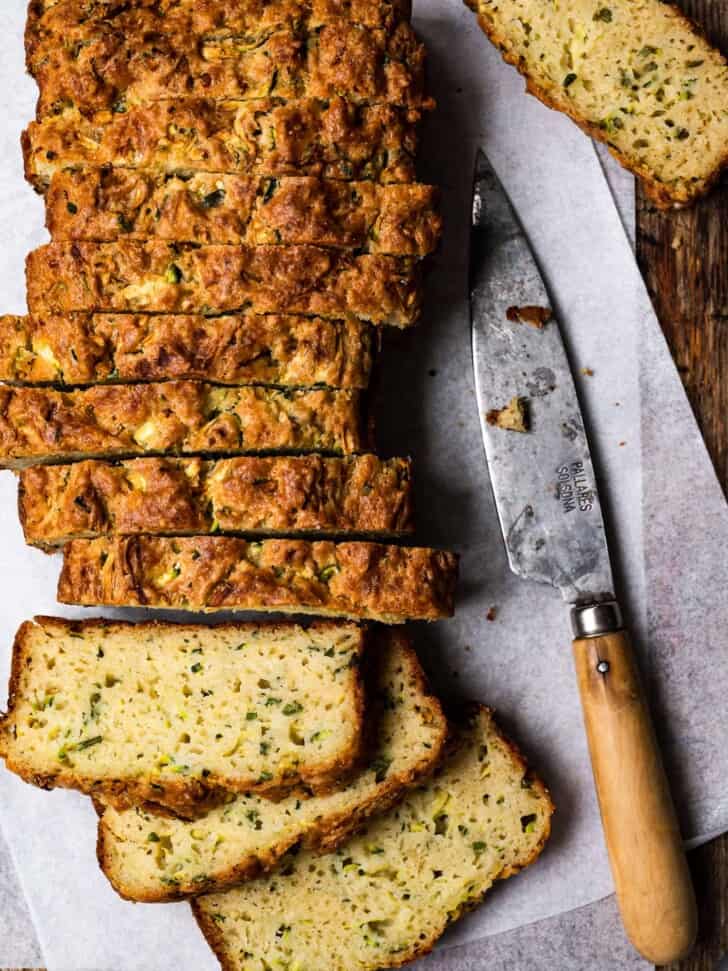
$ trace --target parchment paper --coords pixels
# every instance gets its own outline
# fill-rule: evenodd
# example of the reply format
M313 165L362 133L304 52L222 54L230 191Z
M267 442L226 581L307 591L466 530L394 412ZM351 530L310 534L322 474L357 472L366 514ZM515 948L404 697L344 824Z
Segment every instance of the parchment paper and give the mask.
M446 237L430 281L425 322L416 334L389 336L382 378L379 443L385 453L411 452L416 459L420 540L457 548L464 555L461 600L455 621L413 630L438 690L452 697L473 696L492 704L551 786L558 807L553 838L538 866L494 891L488 904L454 929L443 944L447 947L510 929L596 900L611 892L571 664L567 613L554 591L516 581L507 571L479 438L471 374L466 282L468 208L475 146L482 143L501 175L531 237L569 343L575 369L591 368L595 375L578 379L614 535L614 552L629 617L650 672L687 837L727 826L724 792L728 755L721 715L728 682L726 549L728 522L725 506L659 331L594 150L569 122L522 95L522 83L487 44L469 13L457 3L426 1L417 6L417 25L429 44L432 81L440 107L426 137L421 175L443 186ZM0 818L31 908L49 971L210 969L216 966L199 937L185 905L133 906L119 901L98 872L94 858L94 815L86 800L71 792L41 793L0 771ZM0 18L6 41L0 83L0 217L6 234L0 257L4 311L24 310L22 264L25 251L43 240L41 205L23 183L17 135L33 112L34 87L22 75L22 0L8 0ZM5 586L0 612L0 636L8 646L19 621L36 612L53 612L58 561L24 548L15 511L15 484L8 473L0 478L0 576ZM6 679L8 651L0 654L0 684ZM496 606L496 621L485 620L490 606Z

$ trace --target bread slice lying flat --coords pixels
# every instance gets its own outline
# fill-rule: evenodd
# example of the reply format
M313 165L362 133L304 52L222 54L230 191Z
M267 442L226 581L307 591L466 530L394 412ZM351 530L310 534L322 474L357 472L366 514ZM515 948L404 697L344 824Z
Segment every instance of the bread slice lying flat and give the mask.
M375 323L404 327L417 322L421 302L419 265L410 259L381 255L359 254L308 246L202 246L153 240L143 242L123 241L108 243L80 242L51 243L31 252L27 258L28 307L33 314L103 311L215 314L250 310L256 313L292 313L338 318L351 314Z
M97 386L64 392L48 388L0 387L0 468L20 468L30 465L98 457L121 457L168 452L220 454L286 451L322 451L342 454L364 451L359 392L316 389L284 390L257 386L225 387L193 382L167 382L154 384Z
M341 180L373 180L385 183L416 181L414 158L417 149L419 112L389 105L361 106L336 97L327 102L313 99L286 101L272 97L253 102L182 98L129 109L123 114L103 113L92 120L69 108L40 122L32 122L22 138L26 177L40 192L46 188L53 173L69 167L110 165L163 172L189 171L191 157L195 160L195 171L224 172L275 177L287 175L312 175Z
M104 21L89 21L68 29L62 39L55 35L40 38L27 53L28 70L39 86L37 118L71 105L89 116L100 111L122 112L129 106L188 96L252 100L273 96L288 99L307 97L327 99L345 92L349 101L363 103L388 103L416 108L432 106L424 94L424 49L408 23L400 23L392 30L370 29L346 22L324 25L306 32L305 28L272 30L250 24L244 36L192 35L185 26L176 26L173 18L150 7L129 10L129 25L110 28ZM156 37L153 58L146 38Z
M526 78L528 90L550 106L564 112L591 135L607 143L614 156L644 180L645 190L658 207L682 206L708 190L728 161L728 61L707 42L702 32L673 5L659 0L566 0L556 6L527 0L466 0L475 12L484 31Z
M385 811L436 766L440 759L447 734L446 722L436 698L430 695L416 656L405 638L389 631L368 651L367 716L375 731L362 768L346 787L337 792L305 799L296 794L276 803L252 794L242 795L193 822L157 816L142 808L118 811L111 808L104 810L99 823L98 856L102 868L116 890L127 899L149 902L164 901L222 889L270 870L291 847L301 845L313 849L331 851L373 814Z
M440 235L441 220L437 212L437 192L435 187L417 184L380 186L372 182L345 182L304 177L261 179L202 172L182 177L140 170L118 169L91 169L56 173L46 195L46 224L54 241L71 239L101 241L154 238L210 244L288 245L303 244L358 250L363 252L422 257L433 251Z
M537 859L549 835L553 806L544 785L528 772L519 752L503 737L486 709L480 709L454 752L429 783L407 795L398 807L369 823L363 833L339 848L333 856L318 858L306 851L286 858L279 871L227 892L201 897L192 903L196 918L225 971L261 971L272 968L304 968L308 971L363 971L400 966L427 953L449 924L478 903L495 881L512 875Z
M115 463L88 461L68 465L34 466L21 472L19 483L19 512L26 542L50 550L75 539L107 535L181 535L223 533L278 535L313 533L333 536L351 534L391 537L413 531L411 468L408 459L383 460L369 453L349 459L326 458L316 455L301 457L249 457L208 461L200 459L146 458Z
M377 343L370 325L351 318L340 321L311 317L249 314L208 318L190 315L71 314L63 316L0 316L0 381L10 383L51 384L76 386L107 382L130 383L176 379L213 381L220 384L264 384L299 387L318 385L335 388L367 388Z
M237 0L233 6L228 0L177 0L172 10L176 16L187 18L185 22L190 32L197 36L214 30L225 35L245 33L252 23L259 27L276 28L282 26L293 27L305 21L311 27L347 21L369 27L393 27L400 21L409 19L411 11L407 0L265 0ZM30 47L36 40L48 35L63 37L68 28L94 20L105 20L115 26L119 17L123 26L128 6L115 0L30 0L26 27L26 46ZM160 0L135 0L134 8L156 7Z
M246 625L211 627L148 623L136 625L99 620L76 622L41 617L20 627L14 645L8 711L0 724L0 751L9 769L36 786L75 788L121 807L151 801L183 813L193 813L228 792L276 792L303 782L316 789L330 787L359 757L362 741L363 695L359 671L364 642L363 630L353 625L315 624L307 630L294 625Z
M160 538L144 537L75 540L64 547L64 562L58 589L59 602L83 605L136 606L204 611L239 610L313 614L400 623L410 619L433 620L451 616L457 575L457 556L434 549L383 545L366 542L341 542L272 539L253 542L227 537Z

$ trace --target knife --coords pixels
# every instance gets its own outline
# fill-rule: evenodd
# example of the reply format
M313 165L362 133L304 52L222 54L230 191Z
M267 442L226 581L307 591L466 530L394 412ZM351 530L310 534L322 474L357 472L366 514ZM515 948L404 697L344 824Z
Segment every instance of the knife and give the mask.
M571 608L574 658L593 772L613 878L624 927L635 948L655 965L667 964L686 955L694 944L697 927L695 898L675 812L637 666L616 597L602 512L584 423L565 347L529 242L487 157L479 150L476 160L473 189L470 262L470 290L473 362L480 421L495 502L511 570L521 578L553 585Z

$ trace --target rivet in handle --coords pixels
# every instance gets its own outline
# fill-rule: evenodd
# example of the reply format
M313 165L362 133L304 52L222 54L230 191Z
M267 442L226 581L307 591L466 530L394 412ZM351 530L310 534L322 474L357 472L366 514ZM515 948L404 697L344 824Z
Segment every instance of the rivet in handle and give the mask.
M609 662L606 660L600 660L597 665L597 671L601 674L605 674L609 672L610 666Z

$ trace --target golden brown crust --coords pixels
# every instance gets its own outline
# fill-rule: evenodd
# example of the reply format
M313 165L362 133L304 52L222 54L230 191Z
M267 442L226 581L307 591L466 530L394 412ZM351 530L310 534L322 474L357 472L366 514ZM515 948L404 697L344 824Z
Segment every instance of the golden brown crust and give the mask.
M205 625L182 625L148 622L138 624L94 618L83 621L70 621L59 618L38 616L22 624L14 638L7 710L0 718L0 754L8 769L30 784L43 789L68 788L83 792L120 810L146 804L157 804L183 818L194 818L225 799L230 791L251 791L276 798L303 784L314 792L325 794L356 766L362 753L365 700L362 680L359 676L359 664L353 665L350 719L355 731L350 735L355 741L334 758L316 765L307 766L302 762L293 775L290 766L276 774L268 772L265 779L245 779L241 782L209 772L204 778L179 777L172 779L157 774L124 779L100 778L81 774L61 759L53 772L39 773L20 756L15 756L4 741L13 731L15 710L22 697L23 672L33 663L31 637L38 626L63 634L71 630L81 634L91 630L133 630L145 633L159 629L205 633L210 628ZM218 629L234 631L237 637L253 631L260 632L261 624L217 625ZM284 621L268 625L271 638L279 632L297 626ZM315 630L340 629L341 625L318 621L309 626ZM364 651L366 630L361 629L356 654L361 661Z
M191 382L167 382L158 384L96 386L81 390L62 392L46 388L0 388L0 467L19 468L32 464L98 457L120 457L168 452L220 454L250 454L275 451L320 451L344 454L365 450L358 392L319 390L283 390L259 387L230 388Z
M202 36L190 32L189 17L176 18L149 7L121 10L114 20L93 20L33 36L27 50L28 69L39 85L38 119L72 106L90 117L98 111L123 112L133 105L188 96L250 100L268 97L329 99L345 92L348 100L359 103L388 103L410 108L430 108L433 104L423 95L425 50L409 24L402 22L391 30L371 29L344 22L309 29L305 24L291 29L249 28L244 35L221 35L217 30Z
M435 620L452 615L457 572L457 556L441 550L392 546L363 542L334 543L326 541L274 540L253 543L228 537L163 538L137 537L71 541L64 549L64 564L58 587L58 601L86 605L133 606L210 611L231 609L305 613L398 623L411 619Z
M248 178L212 173L196 173L182 178L147 171L108 168L57 172L53 177L46 196L46 224L53 240L83 240L102 241L151 238L211 244L285 245L305 244L421 258L434 250L441 232L441 220L437 210L437 189L418 184L381 186L371 182L346 183L309 177L287 177L280 180Z
M173 379L211 381L221 384L265 384L296 387L319 385L334 388L366 389L378 344L370 325L351 318L339 321L310 317L250 314L210 318L186 315L73 314L64 316L0 316L0 382L78 386L99 383L132 383Z
M499 49L504 60L516 68L526 81L526 90L548 107L566 114L586 134L606 144L610 152L623 166L641 179L647 196L660 209L681 208L690 204L710 190L728 165L728 143L717 166L704 178L691 181L678 179L671 183L661 181L650 166L635 155L625 153L611 142L608 131L600 124L593 123L583 117L575 107L562 85L561 91L554 85L548 88L530 76L528 66L509 45L509 40L492 19L481 13L479 0L465 0L466 4L476 13L479 25L492 43ZM699 25L667 0L660 0L663 7L668 7L676 23L704 42L707 36Z
M236 865L215 871L204 880L197 878L190 882L178 881L175 885L161 884L141 890L138 886L131 886L115 859L113 826L102 806L98 808L100 816L97 833L97 857L100 867L121 897L131 901L150 903L175 901L204 893L223 890L272 870L295 844L324 853L332 852L361 827L370 817L387 811L401 799L407 790L431 772L440 761L444 753L448 736L448 726L438 699L433 695L409 639L395 630L390 629L379 635L378 641L369 649L375 656L371 659L366 694L376 719L376 710L386 700L377 694L377 675L383 651L401 655L402 676L418 697L418 707L425 723L439 728L438 734L415 762L399 771L392 771L357 802L350 804L345 812L328 810L322 805L322 814L300 831L287 828L284 838L240 860Z
M349 534L393 536L413 531L410 461L403 459L382 460L370 454L350 459L334 459L313 455L305 457L249 457L211 462L199 459L145 458L114 464L97 461L85 461L63 466L34 466L23 471L19 480L19 512L26 542L50 550L71 540L106 535L167 535L241 533L268 536L315 533L334 536Z
M403 0L277 0L239 0L232 6L228 0L133 0L133 4L120 5L113 0L30 0L26 27L26 48L34 51L37 44L49 37L63 37L78 26L103 19L114 23L119 16L123 19L129 5L136 9L151 8L185 26L191 35L198 36L212 32L226 34L246 33L252 23L259 29L292 28L305 23L311 28L344 21L372 28L391 28L410 17L410 4Z
M54 117L31 123L22 139L26 178L41 192L48 184L52 173L66 167L111 165L165 172L190 171L224 172L264 176L306 175L346 180L374 180L386 183L407 183L415 180L414 162L420 113L388 105L360 106L335 97L329 103L308 99L287 102L270 98L254 102L224 101L185 98L131 108L124 114L102 113L91 121L70 108Z
M93 243L89 242L51 243L30 253L27 259L28 304L32 314L102 311L216 314L248 310L257 313L296 313L338 318L351 314L372 322L404 327L416 323L421 305L419 265L406 258L352 253L307 246L268 246L255 247L199 246L151 240L144 242Z

